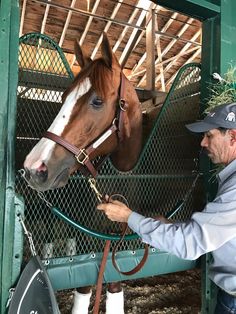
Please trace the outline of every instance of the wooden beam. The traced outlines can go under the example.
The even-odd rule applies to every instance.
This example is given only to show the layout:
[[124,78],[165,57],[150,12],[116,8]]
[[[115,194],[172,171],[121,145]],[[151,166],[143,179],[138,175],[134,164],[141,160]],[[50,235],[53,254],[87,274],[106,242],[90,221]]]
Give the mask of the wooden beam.
[[[94,17],[94,13],[95,14],[98,7],[100,3],[100,0],[96,0],[93,7],[92,12],[93,15],[91,16],[89,16],[87,23],[84,30],[83,34],[82,34],[79,42],[80,46],[82,46],[88,31]],[[76,59],[75,54],[70,64],[71,68],[72,68]]]
[[[60,38],[59,45],[61,47],[63,43],[65,36],[67,30],[71,19],[72,13],[72,11],[68,11],[68,12],[65,24],[64,23],[64,27]],[[71,8],[74,8],[75,4],[77,0],[72,0],[71,4]]]
[[[158,58],[160,61],[161,64],[163,60],[162,59],[162,55],[160,41],[160,37],[159,35],[155,35],[156,39],[155,42],[156,40],[157,52]],[[165,88],[165,81],[164,74],[163,63],[160,67],[161,81],[162,90],[164,93],[166,89]],[[156,29],[159,30],[157,17],[155,22],[156,24]],[[154,76],[155,74],[155,64],[154,65]],[[154,83],[154,90],[155,88],[155,81]],[[155,61],[153,62],[155,63]]]
[[29,89],[34,88],[57,91],[61,91],[62,92],[70,85],[72,81],[71,78],[67,77],[60,76],[56,74],[51,74],[40,72],[34,72],[20,69],[19,72],[19,86],[23,86]]
[[[134,28],[130,37],[127,43],[125,48],[122,53],[120,58],[119,61],[122,67],[124,67],[125,64],[132,50],[132,49],[136,43],[135,42],[137,38],[137,36],[138,30],[140,34],[140,29],[138,28]],[[136,23],[136,27],[141,27],[141,26],[145,20],[147,13],[147,12],[143,10],[140,15]],[[156,6],[150,1],[148,1],[145,8],[146,10],[148,9],[152,9]]]
[[[179,54],[178,54],[175,59],[172,60],[166,67],[164,71],[165,74],[179,58],[180,57]],[[192,36],[192,40],[196,40],[201,34],[201,30],[200,30]],[[188,43],[181,49],[180,53],[185,52],[191,45],[192,44]],[[156,84],[160,79],[160,73],[156,78]]]
[[[124,28],[112,50],[113,50],[114,54],[115,52],[119,46],[126,34],[129,28],[130,27],[126,25]],[[131,24],[132,24],[135,18],[139,12],[140,10],[139,8],[135,8],[135,9],[129,18],[128,23]]]
[[[196,52],[189,58],[187,60],[181,67],[185,65],[194,61],[201,53],[201,48],[198,48]],[[167,87],[168,86],[172,83],[175,78],[177,74],[177,71],[166,83]]]
[[[178,40],[190,26],[190,25],[193,21],[192,17],[187,20],[187,24],[184,24],[177,33],[176,38],[173,38],[170,42],[163,50],[161,54],[161,57],[165,56],[167,53],[174,45]],[[138,86],[141,86],[146,79],[146,74],[144,74],[144,75],[140,80],[138,84]],[[155,64],[159,63],[160,61],[158,57],[155,61]],[[157,83],[157,80],[156,81]]]
[[[82,10],[75,8],[71,8],[68,6],[60,4],[50,0],[31,0],[31,1],[49,5],[52,7],[55,7],[64,10],[71,11],[84,16],[90,16],[103,21],[110,21],[117,24],[124,26],[128,25],[127,26],[141,30],[144,30],[144,28],[135,24],[130,24],[121,20],[113,20],[107,17],[102,15],[94,14],[90,12],[83,10]],[[162,35],[165,36],[165,34]],[[152,1],[147,1],[150,2]]]
[[[101,34],[93,51],[91,55],[91,59],[93,60],[94,59],[99,48],[102,41],[103,36],[101,35],[103,34]],[[120,8],[123,1],[124,0],[120,0],[116,5],[114,8],[110,18],[113,19],[115,18]],[[111,20],[107,22],[105,28],[104,27],[104,32],[107,32],[109,29],[112,23]]]
[[[44,34],[46,23],[50,7],[50,4],[47,4],[46,7],[42,23],[41,27],[41,31],[39,31],[43,34]],[[51,0],[48,0],[49,3]]]
[[146,62],[146,73],[147,77],[146,82],[146,89],[151,90],[155,90],[155,39],[155,33],[156,15],[154,10],[150,10],[150,11],[146,17],[147,21],[151,22],[146,24],[148,24],[146,28],[146,57],[147,55]]
[[20,28],[19,33],[20,38],[23,34],[24,21],[26,9],[27,0],[24,0],[23,2],[21,14]]
[[[164,32],[170,27],[173,22],[173,20],[177,17],[178,13],[176,13],[176,12],[172,14],[171,17],[163,27],[161,30],[163,32]],[[136,73],[146,59],[146,51],[140,59],[138,63],[132,70],[134,77],[136,74]],[[143,70],[144,72],[142,73],[145,73],[145,70]],[[140,73],[139,71],[138,73]]]
[[[177,54],[177,55],[165,60],[162,62],[158,63],[155,67],[156,68],[163,66],[165,64],[170,62],[176,58],[177,56],[180,57],[190,53],[198,49],[201,49],[198,47],[195,47],[191,48],[181,53]],[[127,77],[130,79],[131,79],[136,76],[140,76],[142,74],[146,72],[146,69],[143,69],[143,70],[133,73],[132,71],[131,74]]]

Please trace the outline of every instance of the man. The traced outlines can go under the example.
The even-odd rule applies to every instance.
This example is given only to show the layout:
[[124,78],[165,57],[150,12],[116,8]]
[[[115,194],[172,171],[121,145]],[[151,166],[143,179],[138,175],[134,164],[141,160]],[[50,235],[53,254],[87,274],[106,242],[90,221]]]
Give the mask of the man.
[[222,164],[226,167],[217,175],[218,183],[218,191],[214,201],[208,203],[202,212],[197,212],[192,215],[190,221],[181,223],[167,223],[163,219],[155,220],[151,218],[146,218],[139,214],[133,211],[124,204],[117,201],[111,201],[105,204],[99,204],[98,209],[103,210],[109,219],[113,221],[128,222],[129,227],[141,237],[144,242],[148,243],[152,246],[172,253],[181,258],[193,260],[211,251],[214,259],[210,268],[210,277],[220,289],[218,294],[215,314],[236,313],[236,118],[236,103],[230,103],[217,106],[203,120],[186,126],[190,131],[204,134],[201,145],[206,151],[209,157],[214,164]]

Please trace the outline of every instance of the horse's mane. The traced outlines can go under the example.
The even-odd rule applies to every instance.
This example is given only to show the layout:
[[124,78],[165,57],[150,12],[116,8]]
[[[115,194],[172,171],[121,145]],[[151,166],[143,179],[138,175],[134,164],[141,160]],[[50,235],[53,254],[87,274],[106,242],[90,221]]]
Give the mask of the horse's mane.
[[71,90],[72,90],[81,82],[87,77],[89,77],[92,87],[100,98],[105,100],[106,91],[108,87],[107,88],[107,84],[108,80],[112,85],[111,75],[113,71],[107,66],[105,62],[102,58],[99,58],[91,62],[83,68],[75,78],[74,81],[70,87],[64,92],[63,96],[63,100],[64,100]]

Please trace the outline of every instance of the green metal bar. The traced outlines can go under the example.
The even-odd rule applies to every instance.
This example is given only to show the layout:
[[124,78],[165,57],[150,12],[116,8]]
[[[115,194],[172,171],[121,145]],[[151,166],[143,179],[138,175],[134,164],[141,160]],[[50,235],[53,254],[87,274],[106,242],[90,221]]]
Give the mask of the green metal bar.
[[201,65],[196,63],[189,63],[182,67],[178,72],[176,76],[169,92],[167,96],[159,114],[158,115],[153,128],[150,135],[149,134],[149,138],[145,144],[138,161],[133,170],[137,169],[141,163],[144,156],[146,152],[145,152],[148,147],[151,140],[154,135],[159,124],[158,122],[161,118],[169,104],[169,101],[172,95],[172,93],[174,93],[176,86],[177,85],[182,74],[188,67],[197,67],[201,68]]
[[29,41],[30,38],[38,38],[38,40],[43,40],[49,42],[52,47],[59,53],[61,60],[62,58],[63,64],[64,64],[68,74],[69,74],[70,79],[74,79],[74,75],[70,67],[62,49],[58,45],[57,43],[53,41],[50,37],[44,34],[32,32],[24,35],[21,37],[20,38],[20,44],[25,42]]
[[[77,229],[93,237],[98,238],[104,240],[109,240],[118,241],[122,238],[121,237],[120,235],[107,234],[96,231],[82,225],[78,222],[74,220],[64,213],[58,208],[54,207],[51,208],[51,209],[53,213],[54,214],[68,224]],[[175,214],[182,210],[184,204],[184,200],[179,200],[173,209],[172,209],[164,216],[168,219],[172,218]],[[124,240],[131,240],[139,238],[139,237],[136,233],[132,233],[134,234],[125,235]]]
[[[212,73],[216,72],[220,73],[220,48],[221,44],[220,37],[220,15],[218,15],[213,18],[208,19],[203,22],[202,31],[203,34],[202,39],[203,42],[202,47],[202,70],[201,99],[201,106],[200,110],[202,114],[205,109],[207,103],[207,99],[209,99],[209,87],[211,83],[213,83]],[[213,292],[214,286],[210,279],[208,275],[209,271],[210,259],[210,254],[201,257],[202,281],[202,307],[201,314],[209,314],[213,313],[215,304],[215,296]],[[207,156],[201,155],[200,166],[201,170],[204,174],[204,183],[206,194],[206,200],[210,200],[214,197],[216,190],[216,184],[209,181],[211,175],[209,171],[212,167],[209,159]]]
[[[9,15],[9,9],[7,5],[1,1],[0,16],[0,73],[6,73],[2,77],[0,81],[0,91],[1,95],[0,106],[0,165],[1,163],[0,172],[0,264],[0,284],[2,281],[2,267],[3,245],[3,226],[5,199],[6,170],[4,166],[5,164],[5,155],[6,135],[4,132],[6,128],[6,116],[7,112],[8,92],[8,73],[9,61],[7,57],[9,44],[7,39],[8,35],[7,28],[7,23],[9,23],[6,17]],[[0,299],[2,294],[0,293]]]
[[8,53],[9,55],[10,22],[10,18],[11,8],[7,2],[8,1],[1,1],[0,30],[0,73],[4,73],[3,74],[0,81],[0,91],[1,95],[0,106],[0,161],[1,165],[0,170],[0,266],[1,264],[0,273],[0,282],[1,286],[0,295],[0,312],[4,314],[5,293],[3,285],[3,257],[5,253],[4,250],[4,229],[5,207],[5,200],[6,196],[5,192],[6,184],[6,141],[7,133],[6,135],[7,123],[8,94],[9,84],[9,60]]
[[220,15],[207,20],[203,22],[202,29],[202,43],[203,41],[202,48],[202,73],[201,96],[201,111],[203,112],[206,107],[207,100],[209,97],[209,85],[213,82],[212,73],[219,72],[220,60]]
[[220,13],[220,5],[221,1],[219,0],[183,0],[179,1],[167,0],[157,0],[153,2],[155,2],[159,5],[166,7],[175,11],[178,11],[182,13],[202,20],[213,17],[214,16]]
[[[88,228],[80,224],[72,219],[67,215],[60,210],[59,208],[54,207],[51,209],[53,213],[54,214],[68,224],[77,229],[88,234],[93,237],[95,237],[101,239],[108,240],[108,239],[116,241],[120,240],[121,236],[119,235],[111,235],[98,232]],[[139,237],[137,234],[130,234],[132,235],[127,235],[125,236],[125,240],[129,240],[136,239]]]
[[[218,289],[214,283],[210,280],[208,279],[209,277],[209,266],[211,262],[212,257],[210,253],[207,254],[201,257],[201,273],[202,279],[201,284],[202,296],[202,309],[201,313],[204,314],[213,314],[214,312],[216,302],[216,298]],[[206,278],[208,280],[203,280]]]
[[5,0],[1,2],[0,31],[1,35],[0,40],[0,70],[2,74],[0,86],[1,97],[0,108],[0,158],[1,163],[0,172],[1,189],[0,193],[0,225],[1,233],[0,237],[1,253],[1,276],[0,311],[2,314],[6,312],[5,306],[8,296],[8,291],[12,284],[13,264],[13,259],[14,233],[15,225],[14,221],[15,217],[14,208],[14,162],[13,158],[14,154],[14,141],[15,117],[16,99],[18,59],[18,43],[19,21],[19,6],[17,0]]
[[220,72],[222,75],[225,74],[230,67],[230,65],[235,66],[236,64],[236,57],[235,53],[236,49],[236,35],[235,37],[236,29],[236,21],[235,17],[236,7],[236,1],[232,0],[225,0],[227,1],[222,1],[221,13],[220,30],[221,30],[220,35],[221,37],[219,43],[220,41]]
[[[136,174],[137,173],[128,176],[120,175],[120,176],[116,174],[112,175],[107,175],[109,174],[103,175],[98,174],[97,179],[98,181],[109,180],[119,179],[120,180],[146,180],[151,179],[149,180],[158,179],[164,180],[167,179],[174,179],[178,178],[178,179],[182,178],[183,179],[188,179],[193,178],[197,175],[195,174],[183,174],[185,175],[179,174],[175,175],[171,174],[153,174],[155,175],[149,174]],[[80,175],[72,175],[70,178],[70,180],[81,181],[87,181],[87,178],[84,177]],[[19,176],[17,177],[21,179]]]

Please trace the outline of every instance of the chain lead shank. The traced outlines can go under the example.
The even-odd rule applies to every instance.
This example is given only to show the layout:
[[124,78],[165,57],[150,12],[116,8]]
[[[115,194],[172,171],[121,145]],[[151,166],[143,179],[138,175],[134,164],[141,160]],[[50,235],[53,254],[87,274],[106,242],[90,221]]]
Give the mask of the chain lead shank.
[[95,192],[97,198],[100,203],[102,202],[103,198],[102,194],[99,192],[96,186],[96,180],[93,178],[89,178],[88,181],[92,190]]

